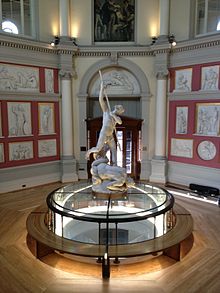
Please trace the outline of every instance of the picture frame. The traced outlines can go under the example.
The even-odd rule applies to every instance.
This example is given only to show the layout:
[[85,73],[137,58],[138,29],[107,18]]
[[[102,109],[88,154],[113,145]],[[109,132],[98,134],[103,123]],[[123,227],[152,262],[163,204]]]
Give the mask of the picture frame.
[[214,90],[218,90],[219,86],[219,73],[220,67],[219,65],[215,65],[213,66],[208,66],[202,67],[201,80],[201,90],[208,90],[206,91]]
[[57,143],[56,139],[49,139],[45,140],[39,140],[38,143],[38,157],[41,158],[45,157],[56,156],[57,154]]
[[94,42],[135,42],[135,11],[136,7],[135,4],[136,0],[126,0],[128,1],[120,0],[114,0],[116,1],[108,0],[94,0]]
[[176,134],[187,134],[188,122],[188,107],[186,106],[177,106],[176,109]]
[[4,144],[2,143],[0,143],[0,163],[3,163],[5,161],[4,156]]
[[28,136],[32,135],[32,131],[31,104],[30,102],[7,102],[8,120],[8,131],[10,132],[7,134],[11,137],[15,137]]
[[200,135],[211,136],[219,136],[220,134],[220,103],[197,103],[196,106],[196,134]]
[[52,103],[38,103],[38,107],[39,125],[39,133],[40,135],[44,135],[55,134],[55,118],[54,107],[54,103],[50,102]]
[[175,73],[175,87],[174,91],[177,92],[189,92],[191,91],[192,83],[192,68],[185,68],[187,69],[176,70]]
[[0,91],[13,92],[38,92],[40,91],[39,80],[39,68],[35,67],[8,64],[0,63]]
[[45,71],[45,89],[46,93],[54,93],[54,71],[55,70],[46,68]]
[[22,142],[15,142],[9,143],[9,161],[16,161],[32,159],[34,157],[33,150],[33,141],[24,141]]
[[171,149],[170,153],[172,156],[181,157],[189,158],[193,158],[193,140],[191,139],[182,139],[172,138],[171,141]]

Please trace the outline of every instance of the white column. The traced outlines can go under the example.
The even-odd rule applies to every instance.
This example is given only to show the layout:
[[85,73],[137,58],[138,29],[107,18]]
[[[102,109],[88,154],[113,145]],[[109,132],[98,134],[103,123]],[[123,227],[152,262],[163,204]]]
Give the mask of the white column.
[[78,177],[76,173],[76,161],[74,157],[73,140],[73,129],[72,102],[71,97],[72,71],[64,70],[60,70],[61,82],[61,92],[62,96],[61,101],[62,102],[61,107],[61,125],[62,145],[61,168],[61,182],[70,182],[77,181]]
[[73,128],[72,117],[71,90],[71,79],[69,78],[62,78],[61,82],[62,94],[62,155],[65,156],[73,156]]
[[79,168],[78,173],[79,179],[88,179],[87,162],[87,161],[85,157],[86,153],[87,141],[87,127],[85,119],[86,119],[87,115],[86,111],[87,105],[87,94],[80,95],[79,93],[78,98],[78,103],[79,115],[78,113],[79,124],[78,128],[77,133],[79,133],[79,142],[78,142],[80,146],[79,160],[78,164]]
[[155,123],[155,155],[151,161],[151,170],[150,181],[160,183],[167,183],[167,170],[166,147],[166,123],[167,105],[166,101],[167,85],[167,71],[165,68],[164,72],[157,72],[157,89],[156,100]]
[[140,178],[141,180],[145,180],[149,179],[151,167],[150,166],[151,163],[149,159],[149,149],[150,149],[149,145],[150,141],[149,136],[149,131],[150,103],[150,96],[148,95],[146,96],[142,96],[141,99],[141,117],[143,120],[141,132],[142,132],[142,143],[141,162],[141,169]]
[[69,11],[70,9],[69,4],[69,0],[60,0],[59,4],[60,14],[60,36],[63,37],[68,37],[70,35],[70,31],[69,26],[70,28],[69,21]]
[[159,35],[161,36],[165,35],[166,37],[169,33],[169,7],[170,1],[168,0],[160,0],[160,31]]
[[158,78],[157,81],[157,86],[156,107],[156,120],[155,139],[155,157],[159,157],[162,158],[166,156],[166,99],[167,81],[165,76],[163,79]]

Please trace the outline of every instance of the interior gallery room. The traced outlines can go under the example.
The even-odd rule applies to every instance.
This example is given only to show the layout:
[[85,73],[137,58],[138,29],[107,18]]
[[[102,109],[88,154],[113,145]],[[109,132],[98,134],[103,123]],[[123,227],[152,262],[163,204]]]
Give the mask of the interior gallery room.
[[0,0],[0,222],[0,292],[4,293],[117,292],[136,293],[143,292],[220,293],[220,70],[220,0]]

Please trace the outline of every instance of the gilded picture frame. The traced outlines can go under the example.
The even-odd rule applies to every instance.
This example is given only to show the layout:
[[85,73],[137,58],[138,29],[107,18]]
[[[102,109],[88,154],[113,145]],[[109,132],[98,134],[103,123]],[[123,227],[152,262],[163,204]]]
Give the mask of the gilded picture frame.
[[135,8],[136,10],[135,4],[136,0],[114,0],[116,1],[108,0],[94,0],[94,42],[135,42]]
[[54,107],[54,103],[38,103],[38,113],[39,129],[39,133],[40,135],[44,135],[55,134],[55,118]]

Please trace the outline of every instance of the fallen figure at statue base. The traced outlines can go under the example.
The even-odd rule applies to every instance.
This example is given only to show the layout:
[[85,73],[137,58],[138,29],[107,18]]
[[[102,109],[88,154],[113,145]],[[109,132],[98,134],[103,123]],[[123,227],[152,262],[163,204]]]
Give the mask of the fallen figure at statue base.
[[92,189],[94,192],[101,193],[105,193],[109,194],[117,192],[123,192],[127,191],[128,188],[134,186],[135,183],[134,183],[133,179],[127,176],[126,169],[118,166],[112,166],[108,164],[109,161],[107,157],[99,157],[96,155],[96,159],[92,164],[91,170],[93,186],[92,185]]

